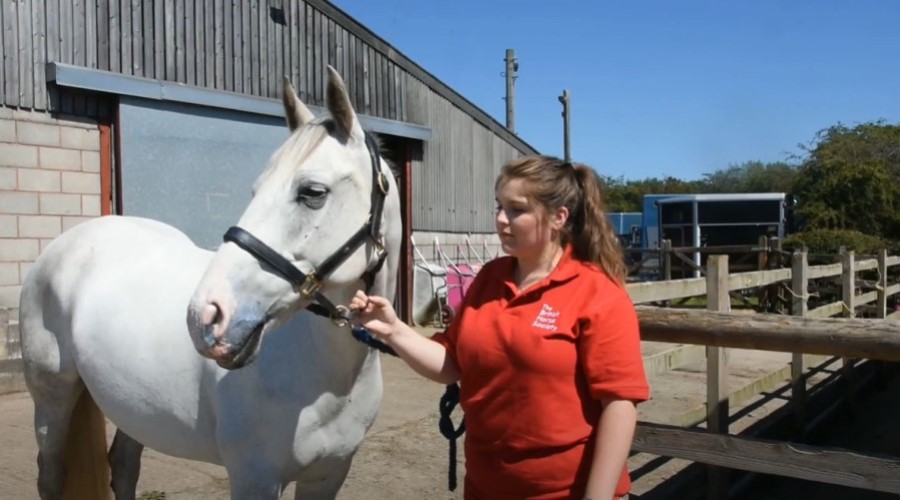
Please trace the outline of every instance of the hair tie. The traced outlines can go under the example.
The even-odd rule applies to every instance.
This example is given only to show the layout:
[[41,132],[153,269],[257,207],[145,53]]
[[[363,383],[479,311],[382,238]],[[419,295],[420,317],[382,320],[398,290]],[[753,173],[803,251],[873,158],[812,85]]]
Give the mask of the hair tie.
[[581,192],[584,193],[584,187],[582,182],[578,174],[575,164],[568,162],[563,162],[562,167],[566,169],[570,169],[574,177],[576,184]]

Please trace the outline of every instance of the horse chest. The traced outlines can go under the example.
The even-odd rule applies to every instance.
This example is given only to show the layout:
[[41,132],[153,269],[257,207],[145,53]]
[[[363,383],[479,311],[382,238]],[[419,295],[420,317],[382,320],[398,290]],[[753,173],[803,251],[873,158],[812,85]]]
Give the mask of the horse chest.
[[297,362],[294,370],[280,371],[278,375],[266,372],[266,352],[257,363],[237,372],[226,372],[218,382],[217,393],[217,432],[222,448],[245,449],[253,443],[266,449],[268,455],[281,456],[287,463],[282,466],[295,471],[318,467],[336,457],[342,459],[355,451],[374,422],[382,396],[382,386],[380,362],[377,354],[368,355],[361,367],[339,375],[298,369],[304,364]]

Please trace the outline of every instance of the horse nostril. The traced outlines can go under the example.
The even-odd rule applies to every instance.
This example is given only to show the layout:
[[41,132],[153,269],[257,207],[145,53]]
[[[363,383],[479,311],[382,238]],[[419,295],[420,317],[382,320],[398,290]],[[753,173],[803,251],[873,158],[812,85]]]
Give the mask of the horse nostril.
[[206,304],[203,309],[201,317],[202,324],[205,326],[209,326],[217,324],[221,322],[222,318],[221,308],[214,302]]

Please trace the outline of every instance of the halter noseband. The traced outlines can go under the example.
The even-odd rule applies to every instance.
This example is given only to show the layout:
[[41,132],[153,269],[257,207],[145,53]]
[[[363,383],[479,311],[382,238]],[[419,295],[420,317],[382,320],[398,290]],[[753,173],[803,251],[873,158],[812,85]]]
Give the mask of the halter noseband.
[[370,214],[367,221],[353,236],[316,268],[309,273],[304,273],[277,252],[247,231],[237,226],[229,227],[223,238],[225,242],[233,242],[261,262],[265,263],[278,275],[295,286],[304,298],[314,301],[306,308],[317,315],[331,318],[336,324],[346,324],[349,319],[348,309],[342,306],[337,306],[321,293],[323,281],[368,239],[374,244],[378,254],[375,264],[362,275],[368,292],[374,282],[375,276],[382,266],[387,255],[380,232],[385,200],[389,189],[388,179],[382,169],[378,146],[371,134],[365,132],[365,142],[369,153],[373,177]]

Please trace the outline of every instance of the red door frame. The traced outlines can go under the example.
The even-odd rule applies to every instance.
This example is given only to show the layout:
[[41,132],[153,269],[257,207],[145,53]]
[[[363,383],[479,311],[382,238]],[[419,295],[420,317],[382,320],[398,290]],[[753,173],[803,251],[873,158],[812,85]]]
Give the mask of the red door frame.
[[403,140],[404,148],[404,157],[402,173],[399,185],[400,190],[401,218],[403,230],[403,235],[401,243],[400,272],[398,285],[399,307],[400,318],[408,323],[412,323],[412,302],[413,266],[411,241],[412,233],[412,151],[413,145],[411,139]]
[[113,108],[109,115],[99,118],[98,123],[100,138],[101,215],[122,214],[121,165],[121,161],[119,104],[118,99],[111,99],[109,105]]
[[112,171],[113,167],[112,134],[112,124],[107,120],[103,119],[99,123],[100,154],[101,212],[102,216],[114,214],[116,205],[113,195],[113,188]]

